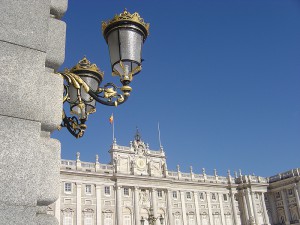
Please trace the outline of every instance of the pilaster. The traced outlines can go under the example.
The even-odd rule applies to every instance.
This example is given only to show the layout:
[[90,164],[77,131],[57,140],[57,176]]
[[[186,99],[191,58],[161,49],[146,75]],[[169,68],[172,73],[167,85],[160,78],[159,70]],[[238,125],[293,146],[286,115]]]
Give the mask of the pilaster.
[[82,184],[80,183],[76,183],[76,225],[81,225],[82,217],[81,199],[81,193],[82,189],[81,188]]
[[198,200],[199,199],[198,192],[194,192],[194,199],[196,214],[196,222],[197,220],[196,224],[199,225],[201,224],[200,217],[199,203]]
[[[157,217],[157,190],[154,188],[152,188],[152,194],[151,192],[152,200],[152,205],[154,217]],[[156,220],[155,224],[158,225],[159,225],[159,221]]]
[[117,218],[117,224],[119,225],[123,225],[122,222],[122,205],[121,188],[120,186],[116,186],[116,196],[117,202],[116,200]]
[[172,204],[172,199],[171,201],[172,190],[168,189],[167,192],[167,197],[168,213],[168,221],[169,221],[168,225],[174,225],[174,222],[172,212],[173,205]]
[[257,213],[257,209],[255,201],[255,197],[254,194],[255,194],[252,190],[250,193],[252,205],[253,207],[254,216],[256,224],[259,224],[258,214]]
[[262,193],[258,196],[260,196],[260,202],[262,206],[263,210],[264,219],[264,223],[267,225],[270,225],[270,222],[269,217],[267,211],[266,205],[264,197],[264,193]]
[[211,197],[209,192],[206,192],[206,196],[208,207],[208,211],[210,224],[213,224],[213,219],[212,210],[211,201]]
[[99,185],[96,185],[96,225],[101,225],[102,223],[102,212],[101,214],[102,208],[102,204],[101,200],[102,202],[101,195],[101,190],[103,187]]
[[139,203],[139,191],[138,187],[134,187],[134,207],[135,213],[134,211],[135,221],[135,225],[139,225],[140,223],[140,215],[139,208],[140,210]]
[[183,225],[187,225],[187,219],[186,210],[185,199],[184,192],[182,191],[180,191],[181,200],[182,212],[183,221]]
[[227,224],[226,223],[224,213],[224,209],[223,202],[222,193],[218,193],[220,207],[221,216],[222,222],[223,225]]
[[230,188],[230,196],[232,208],[234,223],[234,225],[238,225],[238,219],[237,215],[238,217],[236,210],[235,194],[232,190],[232,188]]
[[248,224],[250,219],[249,216],[248,206],[247,203],[246,199],[246,195],[243,191],[242,194],[242,200],[244,208],[244,215],[245,223]]
[[285,215],[286,219],[285,224],[288,225],[290,224],[290,219],[291,221],[290,214],[290,213],[288,205],[288,201],[287,199],[285,190],[281,190],[281,195],[283,200]]

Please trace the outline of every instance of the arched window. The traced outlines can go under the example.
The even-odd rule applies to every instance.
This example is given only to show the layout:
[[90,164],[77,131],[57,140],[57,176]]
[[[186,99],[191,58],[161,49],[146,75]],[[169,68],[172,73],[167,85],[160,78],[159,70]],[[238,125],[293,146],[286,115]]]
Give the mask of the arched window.
[[104,220],[104,225],[113,225],[112,220],[112,214],[110,213],[105,213]]
[[84,225],[93,225],[93,215],[90,213],[88,213],[84,215]]
[[188,215],[188,225],[195,225],[194,215]]
[[70,212],[66,212],[63,217],[63,225],[73,225],[72,213]]
[[74,210],[70,208],[65,208],[67,209],[62,210],[63,221],[63,225],[73,225],[73,216]]
[[125,225],[132,225],[131,220],[131,216],[129,215],[124,215],[123,220],[124,220],[123,223]]

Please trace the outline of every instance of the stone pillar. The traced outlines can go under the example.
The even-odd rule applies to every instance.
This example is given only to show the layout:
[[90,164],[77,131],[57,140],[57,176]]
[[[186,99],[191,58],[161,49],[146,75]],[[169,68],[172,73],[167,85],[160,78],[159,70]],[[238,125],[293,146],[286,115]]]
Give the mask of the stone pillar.
[[234,225],[238,225],[238,219],[237,215],[238,217],[236,210],[235,194],[232,190],[231,188],[230,191],[230,196],[232,208],[234,223]]
[[122,205],[121,188],[120,186],[116,186],[116,196],[117,202],[116,200],[117,218],[117,225],[123,225],[122,222]]
[[269,192],[269,202],[271,210],[272,220],[272,224],[274,224],[278,223],[278,219],[277,214],[276,204],[274,196],[274,193],[273,192]]
[[246,199],[246,195],[243,191],[242,194],[242,201],[243,199],[242,203],[243,201],[244,211],[244,216],[245,214],[244,218],[247,225],[248,224],[250,217],[249,218],[249,213]]
[[270,225],[270,222],[269,217],[267,211],[266,205],[264,197],[264,193],[261,193],[260,196],[260,201],[262,205],[264,217],[264,222],[266,225]]
[[180,191],[181,201],[182,211],[183,221],[183,225],[187,225],[187,220],[186,209],[185,200],[184,191]]
[[102,223],[102,204],[101,200],[102,202],[101,195],[101,190],[103,187],[99,185],[96,185],[96,225],[101,225]]
[[167,192],[167,199],[168,215],[168,221],[169,221],[168,225],[174,225],[174,222],[172,212],[173,205],[172,204],[172,190],[168,189]]
[[198,192],[194,192],[194,199],[196,214],[196,222],[197,220],[196,224],[199,225],[201,224],[200,219],[200,217],[199,205],[198,198],[199,200]]
[[135,225],[139,225],[140,223],[140,221],[141,217],[140,219],[139,206],[139,191],[138,187],[134,187],[134,207],[135,213],[134,211],[135,219]]
[[222,223],[223,225],[227,225],[226,224],[224,213],[223,202],[222,196],[222,193],[218,193],[220,208]]
[[288,206],[288,202],[285,191],[283,190],[281,190],[281,194],[283,199],[285,214],[286,219],[285,224],[288,225],[290,224],[290,219],[291,221],[289,208]]
[[300,202],[298,189],[296,184],[294,187],[294,190],[296,201],[298,212],[299,217],[300,215]]
[[254,193],[255,194],[252,190],[250,193],[250,195],[253,208],[254,216],[256,224],[259,224],[258,214],[257,213],[257,209],[255,199]]
[[60,224],[61,213],[61,209],[60,204],[61,206],[61,201],[60,196],[55,203],[55,216]]
[[76,183],[76,191],[77,189],[76,194],[76,225],[81,225],[82,217],[81,199],[81,194],[82,188],[81,190],[81,185],[80,183]]
[[65,23],[59,20],[67,9],[67,0],[56,1],[44,0],[28,0],[24,1],[10,0],[1,1],[0,18],[1,23],[0,28],[0,117],[1,121],[0,128],[0,172],[1,176],[0,189],[0,223],[8,225],[16,224],[21,225],[53,225],[58,223],[55,216],[47,215],[45,210],[40,210],[55,202],[58,198],[60,178],[59,174],[60,162],[60,142],[50,137],[50,133],[54,131],[61,122],[62,114],[63,81],[61,77],[53,73],[64,61],[65,37]]
[[208,192],[206,192],[206,196],[208,207],[208,211],[210,224],[213,224],[213,217],[212,213],[211,200],[210,193]]
[[250,193],[248,189],[248,188],[244,190],[245,194],[245,197],[248,210],[249,219],[250,223],[253,223],[254,217],[253,207],[251,199]]
[[[154,217],[155,217],[159,216],[157,214],[157,190],[154,188],[153,187],[151,195],[152,199],[152,206]],[[158,225],[159,225],[159,221],[156,221],[155,224]]]

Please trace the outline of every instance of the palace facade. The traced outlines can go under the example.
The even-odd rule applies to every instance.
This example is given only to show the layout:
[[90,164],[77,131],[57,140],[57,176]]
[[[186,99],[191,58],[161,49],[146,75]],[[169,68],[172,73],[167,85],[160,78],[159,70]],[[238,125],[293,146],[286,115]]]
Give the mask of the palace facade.
[[76,160],[61,160],[61,184],[60,197],[57,202],[48,208],[48,213],[56,216],[62,225],[140,225],[143,217],[145,225],[149,224],[147,220],[152,213],[156,219],[154,225],[161,225],[160,219],[162,216],[164,225],[258,225],[300,224],[300,204],[299,200],[300,184],[300,169],[295,169],[267,178],[251,175],[244,175],[235,173],[232,177],[229,170],[227,177],[219,176],[215,170],[213,175],[208,175],[203,168],[202,174],[195,174],[191,167],[189,173],[182,173],[178,165],[177,171],[169,171],[167,167],[166,156],[162,148],[157,151],[150,150],[148,145],[143,142],[137,132],[134,140],[130,142],[130,146],[121,146],[114,142],[110,148],[111,164],[101,164],[97,155],[95,162],[81,162],[79,152]]

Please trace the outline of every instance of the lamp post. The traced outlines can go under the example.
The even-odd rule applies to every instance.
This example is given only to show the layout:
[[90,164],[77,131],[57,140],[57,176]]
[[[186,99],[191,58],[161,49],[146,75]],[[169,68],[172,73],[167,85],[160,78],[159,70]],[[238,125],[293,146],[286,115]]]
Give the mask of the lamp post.
[[163,225],[164,221],[164,218],[161,216],[163,215],[161,215],[157,217],[155,217],[153,213],[153,209],[151,207],[150,209],[150,213],[148,217],[148,218],[141,217],[141,221],[140,219],[141,225],[144,225],[145,221],[147,220],[149,224],[150,225],[155,225],[155,221],[159,219],[161,225]]
[[144,42],[149,34],[149,24],[144,22],[138,13],[131,14],[125,9],[123,13],[117,15],[112,19],[102,23],[102,32],[109,48],[111,67],[113,76],[118,76],[122,85],[123,86],[119,87],[113,83],[108,83],[100,87],[105,74],[94,64],[93,64],[85,57],[75,66],[71,70],[67,69],[63,72],[59,73],[64,79],[64,94],[63,103],[68,102],[70,106],[70,112],[75,115],[69,118],[63,110],[62,123],[60,127],[66,127],[71,134],[77,138],[82,137],[87,127],[85,123],[88,119],[88,115],[96,112],[96,102],[109,106],[117,106],[124,103],[128,98],[132,89],[129,85],[132,80],[134,75],[138,74],[142,68],[142,47]]

